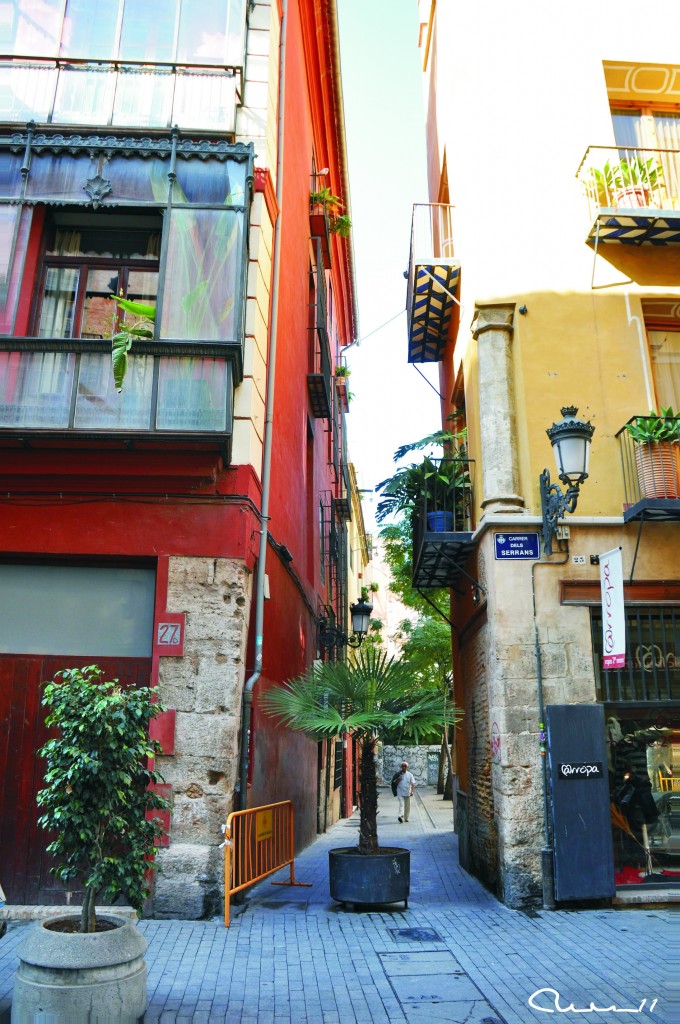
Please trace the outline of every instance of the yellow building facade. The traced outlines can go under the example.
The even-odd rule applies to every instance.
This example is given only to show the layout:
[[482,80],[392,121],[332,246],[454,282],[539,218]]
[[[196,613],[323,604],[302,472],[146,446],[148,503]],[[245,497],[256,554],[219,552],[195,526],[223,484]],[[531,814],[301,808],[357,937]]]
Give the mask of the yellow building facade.
[[[626,0],[613,11],[606,4],[524,5],[420,0],[420,46],[426,114],[430,205],[415,207],[409,279],[409,361],[439,361],[444,425],[467,429],[467,436],[447,454],[461,460],[464,495],[438,537],[431,523],[416,526],[415,584],[452,586],[456,695],[466,714],[457,735],[458,825],[461,860],[512,906],[594,899],[634,900],[665,899],[680,876],[680,418],[680,289],[680,66],[677,49],[680,9],[672,1],[656,4],[653,24]],[[546,466],[553,484],[558,477],[546,432],[568,406],[594,427],[587,479],[582,480],[576,510],[562,514],[547,546],[539,479]],[[599,555],[618,548],[622,552],[627,654],[624,668],[603,669]],[[600,781],[562,783],[561,770],[570,757],[575,763],[598,762]],[[585,827],[567,817],[580,800],[599,811]],[[647,469],[646,458],[665,451],[656,468]]]

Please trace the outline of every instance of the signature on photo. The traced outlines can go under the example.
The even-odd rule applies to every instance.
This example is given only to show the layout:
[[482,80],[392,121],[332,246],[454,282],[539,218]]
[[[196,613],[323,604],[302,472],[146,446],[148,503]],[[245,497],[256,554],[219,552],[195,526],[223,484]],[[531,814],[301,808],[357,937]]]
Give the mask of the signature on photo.
[[644,998],[637,1007],[618,1007],[614,1004],[606,1006],[599,1006],[592,1002],[586,1007],[577,1007],[572,1003],[562,1006],[560,993],[555,989],[550,987],[546,987],[535,991],[528,999],[528,1005],[538,1011],[548,1013],[589,1013],[596,1012],[600,1013],[607,1012],[626,1014],[641,1013],[647,1008],[647,1012],[652,1012],[658,1001],[658,998],[654,998],[647,1007],[648,999]]

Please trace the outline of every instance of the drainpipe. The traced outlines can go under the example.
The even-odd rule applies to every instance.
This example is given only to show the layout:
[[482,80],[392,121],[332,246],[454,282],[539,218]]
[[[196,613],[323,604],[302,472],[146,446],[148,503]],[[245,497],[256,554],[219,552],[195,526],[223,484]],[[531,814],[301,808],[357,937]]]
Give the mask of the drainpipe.
[[280,274],[280,246],[283,170],[285,69],[287,18],[287,0],[283,0],[279,60],[279,103],[277,133],[276,199],[279,211],[275,227],[273,261],[274,266],[271,303],[272,315],[270,336],[264,432],[261,509],[260,514],[260,542],[255,585],[255,643],[253,672],[246,682],[243,690],[240,763],[238,787],[238,802],[240,811],[247,808],[247,786],[252,705],[254,688],[262,672],[264,601],[265,577],[271,481],[271,461],[273,432],[274,390],[277,344],[279,282]]
[[543,909],[552,910],[556,908],[554,881],[554,851],[552,845],[552,834],[550,818],[550,795],[548,775],[547,755],[544,746],[545,714],[542,669],[542,662],[537,617],[535,581],[535,570],[537,566],[561,566],[567,563],[569,558],[569,551],[567,550],[562,560],[553,562],[534,562],[531,570],[534,632],[539,720],[539,727],[542,733],[541,744],[542,779],[544,829],[544,847],[541,852],[543,899]]
[[629,326],[634,323],[637,331],[646,393],[648,408],[651,409],[655,408],[655,402],[653,397],[648,365],[648,350],[646,340],[639,317],[632,315],[628,290],[624,292],[626,307]]

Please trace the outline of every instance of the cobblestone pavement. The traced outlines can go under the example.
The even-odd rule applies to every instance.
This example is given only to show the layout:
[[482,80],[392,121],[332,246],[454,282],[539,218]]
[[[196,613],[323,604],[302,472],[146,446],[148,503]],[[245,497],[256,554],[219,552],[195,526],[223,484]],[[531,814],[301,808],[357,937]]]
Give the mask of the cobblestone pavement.
[[[358,817],[339,823],[297,858],[295,876],[311,888],[272,887],[269,878],[253,889],[245,905],[236,908],[229,930],[219,922],[145,921],[140,924],[149,942],[147,1023],[256,1021],[262,1024],[415,1024],[439,1020],[457,1024],[522,1024],[535,1021],[595,1022],[649,1021],[664,1024],[680,1021],[680,997],[677,926],[672,942],[670,911],[662,909],[590,910],[523,913],[506,908],[458,866],[451,807],[428,788],[418,790],[409,824],[396,822],[396,803],[387,789],[381,792],[380,838],[383,845],[405,845],[411,849],[411,894],[408,906],[370,912],[343,910],[328,895],[327,854],[329,848],[357,843]],[[0,945],[0,1020],[7,1020],[17,945],[27,925],[13,922]],[[528,1004],[532,994],[545,987],[556,991],[534,997],[535,1009]],[[675,972],[675,986],[670,985],[670,970]],[[671,988],[679,1001],[671,1005]]]

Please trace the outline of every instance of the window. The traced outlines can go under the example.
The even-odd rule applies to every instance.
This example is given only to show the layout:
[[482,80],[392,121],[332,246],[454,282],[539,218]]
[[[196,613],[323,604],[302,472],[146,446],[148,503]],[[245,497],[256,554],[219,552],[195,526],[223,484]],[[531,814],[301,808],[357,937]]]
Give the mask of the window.
[[638,155],[644,160],[654,158],[660,163],[663,174],[663,190],[666,199],[672,207],[676,207],[680,201],[680,109],[662,109],[641,106],[636,108],[632,107],[613,107],[611,112],[616,144],[624,148],[619,152],[622,159],[630,159],[634,154],[631,150],[644,150]]
[[[38,291],[35,335],[41,338],[106,338],[115,332],[115,308],[110,296],[115,295],[156,306],[159,260],[161,218],[149,218],[147,228],[124,226],[109,218],[80,222],[71,215],[57,216],[49,231]],[[144,218],[130,218],[133,224]]]
[[602,617],[600,608],[591,608],[591,623],[597,699],[604,702],[660,702],[680,699],[680,607],[628,606],[626,610],[626,667],[620,670],[602,670]]

